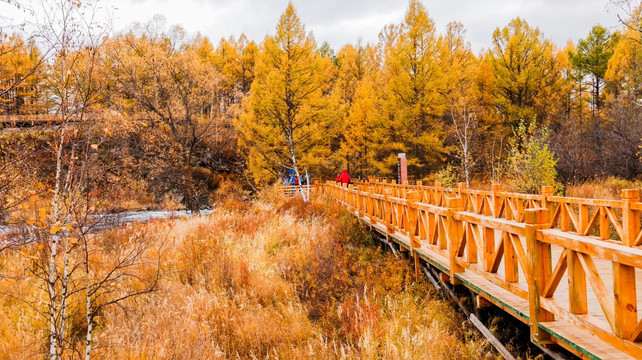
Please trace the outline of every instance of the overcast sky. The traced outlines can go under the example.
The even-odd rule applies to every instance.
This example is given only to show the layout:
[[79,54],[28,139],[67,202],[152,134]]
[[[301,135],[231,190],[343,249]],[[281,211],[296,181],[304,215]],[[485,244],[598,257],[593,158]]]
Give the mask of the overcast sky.
[[[449,21],[461,21],[467,29],[467,37],[476,53],[490,46],[494,28],[505,26],[512,18],[522,17],[532,26],[538,26],[548,38],[562,48],[570,38],[574,41],[586,37],[592,26],[598,24],[613,29],[618,25],[615,9],[608,6],[608,0],[422,0],[435,24],[441,34]],[[267,34],[273,34],[278,20],[289,0],[102,0],[103,4],[112,4],[116,9],[114,23],[116,31],[124,29],[134,22],[147,22],[156,14],[163,14],[170,24],[179,24],[191,32],[200,32],[209,37],[213,43],[217,43],[221,37],[238,36],[243,33],[260,43]],[[401,22],[408,5],[408,0],[291,0],[307,30],[313,32],[318,43],[328,41],[336,51],[347,43],[356,43],[360,37],[364,43],[374,43],[381,29],[388,24]]]
[[[461,21],[467,29],[467,36],[475,52],[490,46],[493,29],[506,25],[513,17],[522,17],[532,26],[538,26],[547,37],[562,47],[570,39],[575,41],[586,36],[593,25],[600,24],[608,28],[615,28],[617,21],[614,9],[607,6],[609,0],[422,0],[431,18],[435,21],[438,31],[442,32],[449,21]],[[118,30],[133,22],[145,22],[155,14],[163,14],[170,24],[180,24],[192,32],[199,31],[207,36],[215,43],[222,37],[237,36],[242,33],[259,42],[268,34],[273,34],[278,20],[289,0],[109,0],[117,7],[115,25]],[[336,50],[348,43],[356,43],[360,37],[364,43],[376,41],[378,33],[385,25],[402,21],[408,4],[408,0],[292,0],[307,30],[313,32],[318,43],[326,41]]]

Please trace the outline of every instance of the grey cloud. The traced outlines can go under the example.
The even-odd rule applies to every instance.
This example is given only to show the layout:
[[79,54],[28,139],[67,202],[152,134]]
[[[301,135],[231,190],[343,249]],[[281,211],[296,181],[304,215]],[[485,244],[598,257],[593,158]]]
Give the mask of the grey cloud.
[[[617,19],[615,15],[606,11],[607,0],[422,0],[437,26],[438,31],[442,32],[449,21],[460,21],[467,29],[467,35],[475,51],[490,47],[493,29],[504,26],[514,17],[522,17],[532,25],[540,28],[545,35],[561,47],[570,39],[576,40],[585,36],[593,25],[599,23],[607,27],[614,27]],[[107,0],[115,2],[122,12],[128,12],[128,8],[145,6],[145,16],[150,19],[153,13],[165,9],[170,13],[164,14],[170,23],[182,22],[189,31],[200,31],[216,43],[221,37],[236,36],[244,33],[249,37],[261,42],[265,35],[273,33],[279,17],[287,5],[289,0]],[[401,22],[408,4],[408,0],[292,0],[308,32],[312,30],[318,43],[327,40],[336,50],[347,43],[354,43],[361,37],[365,43],[375,41],[380,30],[387,24]],[[139,13],[120,17],[125,21],[147,21]]]

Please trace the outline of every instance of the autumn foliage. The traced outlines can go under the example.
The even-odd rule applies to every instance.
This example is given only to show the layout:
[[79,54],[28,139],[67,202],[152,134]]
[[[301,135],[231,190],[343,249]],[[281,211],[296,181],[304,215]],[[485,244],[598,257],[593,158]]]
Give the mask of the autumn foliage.
[[[171,206],[179,203],[191,210],[209,206],[211,194],[225,178],[249,180],[253,186],[266,184],[288,175],[291,169],[299,178],[331,176],[344,167],[358,178],[395,175],[397,153],[407,152],[410,179],[428,180],[449,164],[457,181],[484,179],[511,185],[509,154],[522,146],[522,140],[515,135],[521,122],[551,131],[547,143],[560,183],[571,183],[612,175],[631,179],[640,173],[640,140],[636,82],[640,32],[634,27],[639,8],[623,17],[628,27],[614,32],[595,25],[586,38],[562,47],[552,43],[541,30],[518,17],[495,30],[487,50],[475,55],[466,39],[466,29],[456,21],[439,30],[422,2],[412,0],[403,19],[382,29],[378,42],[349,44],[335,52],[327,43],[319,45],[290,3],[270,36],[258,44],[244,37],[221,39],[216,45],[201,35],[191,35],[179,27],[169,27],[159,15],[120,34],[92,34],[90,43],[72,43],[64,57],[53,56],[19,34],[1,37],[0,76],[3,115],[53,114],[59,94],[76,93],[65,102],[66,109],[83,110],[85,122],[99,122],[105,133],[91,144],[103,160],[114,163],[114,180],[136,185],[123,197],[141,199],[140,203],[129,201],[127,207]],[[61,93],[61,66],[67,67],[69,86]],[[121,147],[121,156],[114,157],[100,145]],[[45,169],[38,175],[44,184],[52,170]]]
[[[612,189],[640,185],[633,180],[642,173],[642,112],[642,25],[640,4],[614,0],[622,12],[620,30],[596,26],[576,44],[553,44],[538,27],[519,17],[497,27],[487,48],[476,55],[466,39],[466,28],[456,21],[440,30],[420,0],[409,0],[404,17],[382,29],[376,42],[348,44],[335,52],[326,41],[319,44],[290,3],[269,36],[258,43],[242,35],[213,42],[200,34],[192,34],[158,16],[115,34],[109,26],[110,11],[93,0],[41,0],[32,13],[35,30],[9,34],[0,13],[0,315],[0,358],[36,357],[45,354],[50,358],[312,358],[481,358],[488,356],[486,345],[458,325],[458,318],[419,283],[410,280],[405,265],[374,248],[371,239],[336,206],[318,199],[286,199],[268,188],[289,176],[301,187],[305,179],[332,178],[345,167],[354,179],[396,176],[398,153],[407,153],[409,180],[502,184],[506,190],[533,192],[543,185],[556,185],[560,192],[612,197]],[[213,215],[121,227],[109,221],[126,210],[188,209],[193,215],[206,208],[215,208]],[[0,1],[0,7],[24,5],[21,1]]]

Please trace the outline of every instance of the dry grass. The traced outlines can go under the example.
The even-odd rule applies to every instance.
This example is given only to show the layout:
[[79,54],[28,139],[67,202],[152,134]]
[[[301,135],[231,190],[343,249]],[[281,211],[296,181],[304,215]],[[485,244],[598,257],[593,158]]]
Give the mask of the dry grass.
[[586,198],[605,199],[621,199],[621,191],[624,189],[642,189],[642,180],[632,181],[614,177],[609,177],[603,180],[597,180],[576,185],[569,185],[566,189],[566,196]]
[[[163,277],[159,290],[152,295],[136,298],[103,313],[99,320],[94,357],[117,359],[215,359],[219,358],[278,359],[493,359],[487,343],[462,326],[463,319],[448,305],[435,297],[424,283],[414,283],[406,262],[400,261],[373,246],[372,240],[339,206],[317,199],[306,205],[297,199],[288,200],[268,191],[259,201],[247,202],[234,195],[220,199],[223,204],[211,216],[139,225],[108,233],[110,241],[117,243],[133,231],[146,231],[151,239],[162,240],[168,232],[171,246],[162,259]],[[0,296],[0,313],[9,314],[0,318],[0,346],[0,358],[26,358],[47,347],[43,325],[23,304]],[[0,270],[18,272],[27,260],[18,253],[1,253]],[[24,278],[14,285],[36,293],[35,284]],[[74,345],[81,348],[80,338]]]

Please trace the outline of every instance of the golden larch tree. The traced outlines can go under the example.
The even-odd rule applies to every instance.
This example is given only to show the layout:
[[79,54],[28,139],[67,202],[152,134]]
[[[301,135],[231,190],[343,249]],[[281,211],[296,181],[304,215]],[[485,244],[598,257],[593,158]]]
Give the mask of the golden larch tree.
[[333,64],[329,58],[320,56],[316,50],[316,43],[311,34],[307,34],[293,6],[289,4],[279,21],[275,35],[266,38],[258,55],[255,71],[255,77],[249,95],[244,104],[244,110],[237,123],[242,143],[248,156],[248,169],[256,182],[266,182],[293,171],[301,184],[304,170],[317,170],[327,166],[324,161],[328,155],[333,123],[330,117],[332,113],[330,106],[330,80],[333,75]]
[[390,175],[396,170],[397,152],[408,152],[409,173],[419,178],[427,175],[444,160],[443,125],[440,118],[444,111],[444,100],[442,95],[443,81],[443,74],[439,66],[439,49],[434,23],[429,17],[425,8],[418,0],[411,0],[403,22],[399,27],[389,27],[387,32],[379,37],[387,42],[381,45],[390,48],[383,50],[386,56],[383,69],[382,80],[386,85],[384,96],[383,113],[378,124],[376,165],[383,175]]
[[501,29],[497,28],[493,34],[492,45],[486,58],[493,70],[496,91],[494,95],[495,103],[499,112],[503,115],[505,124],[511,127],[519,123],[520,119],[530,120],[537,117],[538,121],[546,121],[550,114],[555,113],[555,107],[559,102],[559,91],[562,79],[555,55],[556,52],[552,43],[546,39],[539,29],[531,27],[527,22],[519,18],[515,18],[506,26]]
[[[340,122],[340,130],[339,135],[335,141],[339,142],[341,160],[345,159],[348,169],[357,176],[363,177],[367,172],[369,149],[368,145],[372,122],[371,118],[375,108],[373,102],[373,89],[374,83],[372,78],[376,75],[377,68],[375,63],[374,50],[371,46],[364,46],[359,43],[355,46],[346,44],[339,52],[337,58],[338,74],[333,93],[337,100],[337,118]],[[338,164],[344,161],[337,161]]]

